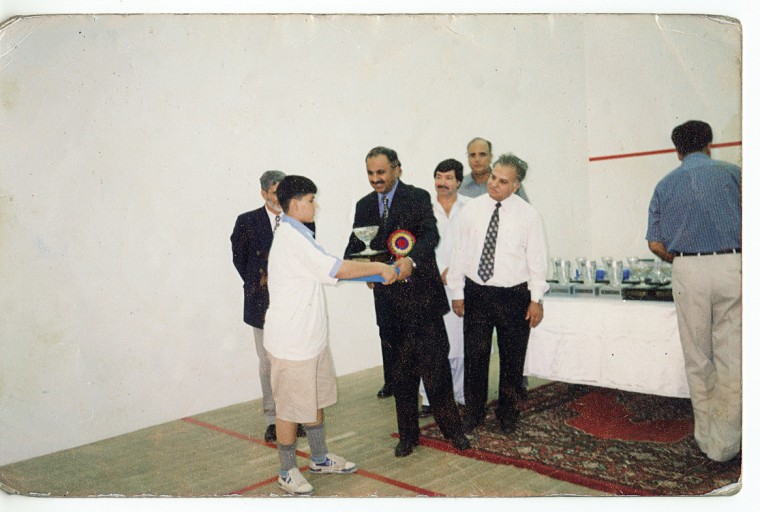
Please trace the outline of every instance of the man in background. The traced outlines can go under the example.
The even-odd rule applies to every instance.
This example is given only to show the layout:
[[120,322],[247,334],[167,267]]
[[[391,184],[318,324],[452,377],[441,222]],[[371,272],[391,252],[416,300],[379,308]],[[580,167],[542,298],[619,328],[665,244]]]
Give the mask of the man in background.
[[694,435],[699,448],[710,459],[723,462],[733,459],[740,452],[742,431],[741,372],[742,347],[741,220],[741,169],[736,165],[711,159],[709,146],[712,141],[711,125],[701,121],[689,121],[673,129],[671,138],[676,148],[681,165],[663,178],[657,185],[650,203],[647,236],[650,250],[664,261],[672,262],[672,287],[695,422]]
[[[492,154],[492,145],[490,141],[477,136],[468,143],[466,152],[471,173],[464,177],[459,192],[462,195],[473,198],[487,193],[488,180],[491,172]],[[524,186],[521,186],[516,193],[520,197],[527,202],[529,202]]]
[[[269,305],[268,280],[267,270],[269,253],[273,239],[273,234],[281,219],[282,210],[276,196],[276,189],[286,174],[277,170],[268,170],[260,176],[261,195],[265,202],[264,206],[238,216],[231,238],[234,265],[243,281],[244,295],[244,322],[253,327],[254,340],[259,361],[259,374],[263,397],[263,410],[267,426],[264,436],[266,442],[276,442],[276,413],[271,384],[271,365],[263,344],[264,337],[263,333],[265,314]],[[298,436],[306,435],[301,427]]]
[[[435,250],[436,260],[446,290],[447,300],[451,300],[450,291],[446,279],[450,262],[453,243],[453,234],[458,228],[457,222],[459,213],[469,198],[459,195],[458,191],[463,179],[463,165],[455,159],[448,159],[439,163],[434,171],[434,179],[437,196],[433,204],[433,211],[436,218],[440,241]],[[460,405],[464,405],[464,356],[463,319],[450,311],[443,316],[450,347],[448,355],[452,379],[455,400]],[[427,417],[433,413],[423,384],[420,384],[420,392],[422,403],[420,417]]]

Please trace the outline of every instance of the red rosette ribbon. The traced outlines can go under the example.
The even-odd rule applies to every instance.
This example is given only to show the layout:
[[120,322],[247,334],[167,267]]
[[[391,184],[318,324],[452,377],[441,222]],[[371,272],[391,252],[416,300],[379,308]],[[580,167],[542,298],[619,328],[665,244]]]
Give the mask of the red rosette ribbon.
[[398,259],[407,256],[412,249],[416,242],[415,236],[410,232],[406,230],[398,229],[390,234],[387,243],[389,251]]

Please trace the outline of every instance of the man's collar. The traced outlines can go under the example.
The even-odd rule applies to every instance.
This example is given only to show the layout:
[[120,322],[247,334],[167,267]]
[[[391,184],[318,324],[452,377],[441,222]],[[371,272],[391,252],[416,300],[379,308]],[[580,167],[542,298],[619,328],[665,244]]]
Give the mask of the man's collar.
[[271,215],[275,216],[279,215],[283,215],[281,211],[279,212],[274,211],[269,207],[268,203],[265,202],[264,207],[267,212]]

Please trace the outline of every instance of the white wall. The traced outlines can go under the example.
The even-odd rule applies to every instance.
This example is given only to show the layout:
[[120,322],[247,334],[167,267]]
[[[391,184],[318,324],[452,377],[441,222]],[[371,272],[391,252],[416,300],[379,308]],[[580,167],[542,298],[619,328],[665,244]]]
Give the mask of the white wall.
[[[495,154],[512,150],[530,163],[527,192],[545,220],[551,255],[564,257],[645,254],[646,207],[654,182],[678,163],[672,155],[589,163],[590,156],[670,148],[671,127],[690,117],[712,122],[717,142],[740,140],[740,33],[734,24],[697,17],[542,15],[424,16],[253,16],[36,16],[8,22],[0,35],[0,312],[0,465],[260,396],[252,334],[242,322],[242,286],[231,262],[229,238],[237,214],[259,206],[258,175],[272,167],[313,178],[319,187],[318,239],[339,255],[347,241],[355,201],[368,192],[363,159],[370,147],[383,144],[398,150],[407,182],[432,190],[432,168],[446,157],[465,159],[465,143],[476,135],[492,140]],[[328,290],[332,347],[339,375],[381,364],[370,292],[360,284],[343,284]],[[738,162],[738,149],[715,155]]]
[[[585,51],[588,118],[588,156],[593,157],[672,149],[670,134],[673,127],[690,119],[700,119],[711,123],[716,144],[742,141],[741,124],[740,25],[725,23],[719,19],[696,16],[595,16],[584,17],[586,30]],[[675,153],[587,162],[591,202],[588,227],[590,243],[589,257],[597,258],[607,254],[621,260],[629,256],[652,257],[644,239],[647,227],[647,209],[654,187],[664,174],[678,166],[679,162]],[[714,149],[713,157],[741,164],[741,147]]]

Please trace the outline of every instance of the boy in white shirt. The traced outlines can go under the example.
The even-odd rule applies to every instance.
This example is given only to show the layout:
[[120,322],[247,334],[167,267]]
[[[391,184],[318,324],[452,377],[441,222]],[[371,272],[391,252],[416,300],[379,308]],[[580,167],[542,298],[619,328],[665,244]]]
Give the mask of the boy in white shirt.
[[385,285],[396,280],[396,268],[383,263],[343,260],[326,252],[313,238],[314,233],[303,224],[314,221],[316,185],[308,178],[291,175],[281,181],[276,193],[284,214],[274,237],[270,254],[268,274],[270,305],[266,314],[264,344],[272,364],[272,384],[277,413],[276,422],[278,449],[281,464],[278,485],[289,494],[310,495],[314,489],[301,474],[296,464],[296,430],[299,423],[304,424],[310,449],[310,471],[317,473],[349,474],[356,471],[357,465],[327,451],[323,426],[324,408],[337,402],[336,378],[327,340],[327,318],[322,284],[335,285],[338,280],[380,275]]

